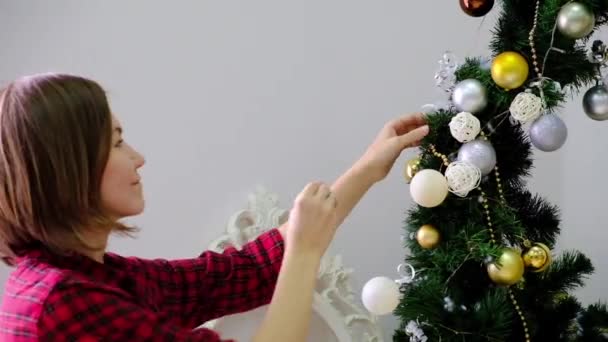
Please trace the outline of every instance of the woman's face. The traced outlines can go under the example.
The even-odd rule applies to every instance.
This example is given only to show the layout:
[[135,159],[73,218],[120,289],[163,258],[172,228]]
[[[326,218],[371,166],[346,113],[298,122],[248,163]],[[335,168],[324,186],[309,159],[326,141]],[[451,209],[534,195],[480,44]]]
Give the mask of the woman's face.
[[108,214],[117,219],[140,214],[144,208],[143,186],[141,182],[141,178],[138,173],[138,169],[144,165],[145,161],[142,155],[140,154],[124,141],[122,137],[122,128],[117,120],[113,115],[112,122],[112,143],[107,163],[102,177],[101,186],[101,199],[103,208]]

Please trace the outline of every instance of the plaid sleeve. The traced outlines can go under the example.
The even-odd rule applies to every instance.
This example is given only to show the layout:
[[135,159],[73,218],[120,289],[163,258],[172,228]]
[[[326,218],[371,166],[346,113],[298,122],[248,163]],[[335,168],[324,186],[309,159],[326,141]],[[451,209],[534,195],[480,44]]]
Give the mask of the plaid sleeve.
[[120,294],[97,287],[91,283],[75,283],[73,284],[60,284],[50,293],[44,303],[42,312],[38,320],[38,341],[45,341],[141,341],[157,342],[178,341],[222,342],[217,333],[209,329],[187,330],[169,322],[171,321],[151,311],[147,310],[128,301]]
[[283,258],[284,250],[284,241],[278,229],[272,229],[244,246],[240,250],[230,247],[222,253],[207,251],[201,254],[198,258],[168,261],[158,260],[147,261],[136,259],[131,261],[139,264],[138,269],[145,270],[147,278],[159,285],[163,292],[163,302],[160,306],[187,327],[196,327],[209,320],[231,314],[247,311],[269,303],[273,294]]

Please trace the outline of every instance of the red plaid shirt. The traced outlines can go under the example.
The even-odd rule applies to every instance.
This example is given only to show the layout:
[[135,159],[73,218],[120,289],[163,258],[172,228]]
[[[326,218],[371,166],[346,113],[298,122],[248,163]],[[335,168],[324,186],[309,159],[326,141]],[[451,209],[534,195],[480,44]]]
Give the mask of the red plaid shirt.
[[83,256],[60,257],[38,251],[30,253],[21,259],[7,282],[0,313],[0,341],[161,341],[222,341],[216,332],[198,327],[206,321],[230,314],[247,311],[269,303],[273,293],[284,253],[284,242],[277,228],[265,233],[239,250],[230,248],[221,254],[207,251],[198,258],[172,261],[129,258],[107,253],[103,265]]

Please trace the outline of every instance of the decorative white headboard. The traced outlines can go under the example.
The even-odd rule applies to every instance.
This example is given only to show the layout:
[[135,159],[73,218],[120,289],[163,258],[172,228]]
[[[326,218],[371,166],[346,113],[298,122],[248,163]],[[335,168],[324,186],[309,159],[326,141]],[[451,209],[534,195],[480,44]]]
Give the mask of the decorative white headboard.
[[[331,256],[327,254],[322,261],[317,280],[316,292],[314,296],[313,307],[315,315],[311,329],[310,341],[323,342],[382,342],[381,329],[377,326],[376,318],[361,306],[355,303],[356,296],[350,285],[349,277],[353,270],[344,266],[340,255]],[[254,239],[264,231],[281,225],[288,219],[289,211],[279,207],[278,195],[268,192],[264,187],[258,187],[256,191],[249,195],[247,208],[239,211],[230,217],[225,232],[210,244],[209,249],[220,252],[229,245],[239,248],[244,244]],[[218,330],[223,338],[247,339],[261,321],[265,307],[250,312],[226,317],[208,322],[203,326]],[[252,331],[242,331],[248,329]]]

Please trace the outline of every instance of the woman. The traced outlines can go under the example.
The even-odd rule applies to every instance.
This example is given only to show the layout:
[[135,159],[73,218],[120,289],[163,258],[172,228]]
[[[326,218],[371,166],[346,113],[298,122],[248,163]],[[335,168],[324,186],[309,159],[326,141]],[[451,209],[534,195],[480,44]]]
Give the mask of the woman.
[[220,254],[208,251],[193,259],[169,261],[122,257],[105,251],[109,235],[113,232],[131,234],[135,229],[118,222],[122,218],[140,214],[145,207],[139,170],[144,164],[144,158],[123,140],[121,125],[111,112],[103,89],[96,82],[80,77],[62,74],[45,74],[25,77],[11,83],[0,93],[0,248],[5,262],[16,267],[6,284],[0,311],[0,339],[7,341],[222,341],[216,332],[198,327],[207,320],[252,309],[270,303],[265,319],[257,331],[254,341],[303,341],[306,337],[311,314],[315,280],[320,261],[337,228],[369,188],[386,176],[402,150],[415,144],[429,132],[422,115],[409,115],[388,123],[362,157],[331,186],[318,182],[309,183],[297,197],[287,223],[262,235],[241,250],[229,249]]

